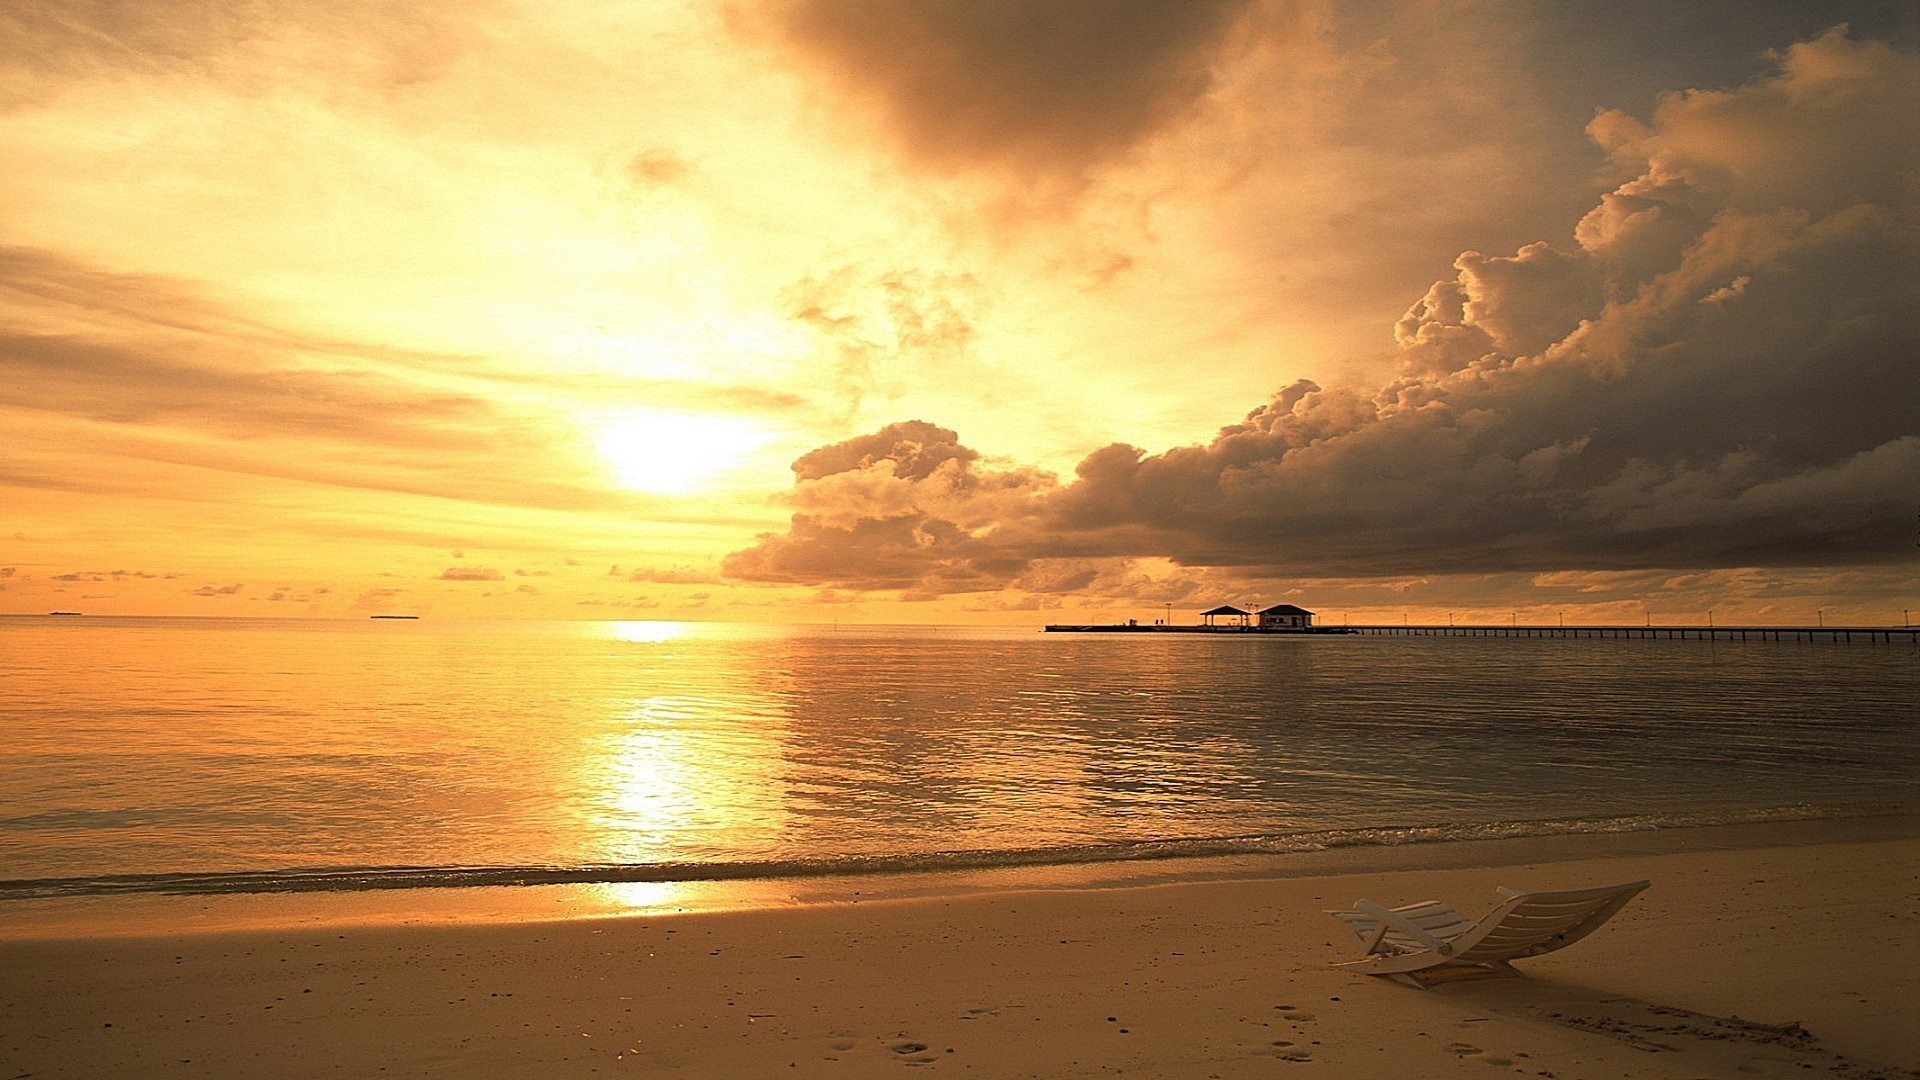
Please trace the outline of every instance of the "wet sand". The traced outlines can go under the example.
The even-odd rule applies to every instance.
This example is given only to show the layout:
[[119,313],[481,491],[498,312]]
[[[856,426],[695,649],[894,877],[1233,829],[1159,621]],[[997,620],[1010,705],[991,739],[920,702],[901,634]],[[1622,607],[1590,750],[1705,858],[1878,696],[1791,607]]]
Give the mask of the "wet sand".
[[[0,942],[0,1079],[68,1077],[574,1076],[881,1077],[911,1069],[989,1077],[1533,1076],[1558,1078],[1807,1076],[1920,1077],[1920,832],[1909,819],[1439,845],[1424,852],[1360,851],[1278,859],[1206,880],[873,899],[871,891],[785,908],[566,920],[334,924],[145,936],[50,937]],[[1357,954],[1357,941],[1324,911],[1366,897],[1389,904],[1439,897],[1476,916],[1498,902],[1493,887],[1572,888],[1645,878],[1655,884],[1603,929],[1564,951],[1520,962],[1527,978],[1464,982],[1424,991],[1330,967]]]

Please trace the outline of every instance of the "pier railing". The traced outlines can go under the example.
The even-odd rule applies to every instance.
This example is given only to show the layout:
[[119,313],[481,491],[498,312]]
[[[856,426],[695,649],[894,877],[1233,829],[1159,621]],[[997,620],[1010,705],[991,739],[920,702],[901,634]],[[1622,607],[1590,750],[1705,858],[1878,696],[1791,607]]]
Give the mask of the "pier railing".
[[1420,636],[1685,639],[1739,641],[1855,641],[1916,642],[1920,627],[1858,626],[1832,626],[1582,625],[1525,625],[1376,624],[1342,627],[1360,635]]

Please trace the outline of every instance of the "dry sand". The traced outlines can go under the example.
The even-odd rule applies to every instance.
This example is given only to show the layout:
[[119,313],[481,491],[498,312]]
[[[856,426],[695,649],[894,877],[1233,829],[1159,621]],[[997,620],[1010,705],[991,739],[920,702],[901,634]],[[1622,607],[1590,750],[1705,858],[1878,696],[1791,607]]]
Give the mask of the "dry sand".
[[[0,1080],[66,1077],[791,1077],[881,1077],[917,1070],[988,1077],[1398,1077],[1515,1075],[1556,1078],[1837,1076],[1920,1077],[1920,834],[1907,819],[1810,827],[1777,826],[1433,846],[1420,853],[1356,852],[1270,862],[1270,876],[1121,888],[1075,888],[670,916],[455,925],[340,925],[283,930],[0,942]],[[1325,910],[1365,897],[1393,904],[1437,896],[1476,915],[1495,904],[1494,885],[1566,889],[1642,878],[1655,884],[1602,931],[1564,951],[1520,963],[1528,978],[1457,983],[1425,991],[1332,969],[1357,943]]]

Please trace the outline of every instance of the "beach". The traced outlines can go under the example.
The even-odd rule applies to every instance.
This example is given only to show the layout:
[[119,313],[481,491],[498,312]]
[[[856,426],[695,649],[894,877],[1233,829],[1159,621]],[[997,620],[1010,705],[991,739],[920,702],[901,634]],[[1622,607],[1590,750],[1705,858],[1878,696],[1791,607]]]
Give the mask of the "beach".
[[[1166,879],[1150,885],[962,891],[887,899],[883,881],[777,908],[571,919],[349,919],[279,928],[164,933],[164,925],[0,942],[5,991],[0,1059],[5,1077],[187,1076],[892,1076],[909,1067],[976,1076],[1337,1077],[1523,1074],[1558,1078],[1920,1075],[1920,1037],[1910,1020],[1920,989],[1920,825],[1900,817],[1339,850],[1270,860],[1207,880]],[[1646,878],[1654,884],[1599,932],[1567,949],[1521,962],[1526,978],[1466,981],[1424,990],[1331,967],[1357,955],[1357,940],[1324,912],[1365,896],[1388,905],[1439,897],[1476,916],[1496,905],[1495,886],[1572,889]]]

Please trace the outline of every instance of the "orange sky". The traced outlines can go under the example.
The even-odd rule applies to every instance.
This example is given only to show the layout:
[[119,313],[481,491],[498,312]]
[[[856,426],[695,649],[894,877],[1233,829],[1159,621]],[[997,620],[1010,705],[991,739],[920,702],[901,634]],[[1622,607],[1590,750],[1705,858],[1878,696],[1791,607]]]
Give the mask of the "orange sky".
[[995,622],[1182,616],[1219,602],[1296,602],[1336,619],[1549,619],[1888,622],[1919,606],[1920,374],[1916,374],[1916,18],[1901,4],[1591,4],[875,0],[710,3],[26,3],[0,15],[0,612]]

